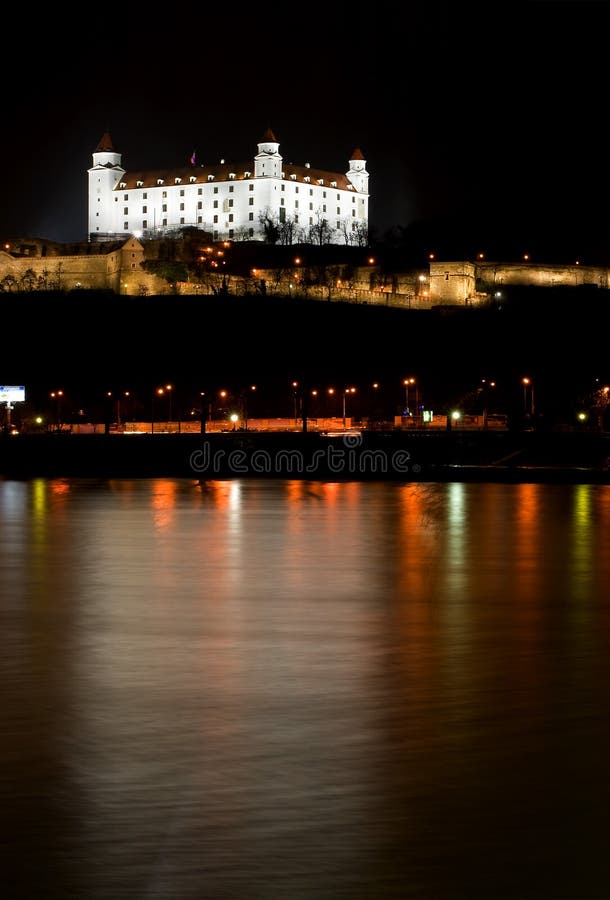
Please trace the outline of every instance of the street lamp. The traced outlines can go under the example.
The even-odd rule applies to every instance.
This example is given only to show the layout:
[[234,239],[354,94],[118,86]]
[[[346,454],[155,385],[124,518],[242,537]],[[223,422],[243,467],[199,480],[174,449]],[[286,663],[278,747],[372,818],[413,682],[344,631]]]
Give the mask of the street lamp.
[[529,413],[530,417],[534,415],[534,388],[532,380],[528,377],[522,377],[524,408],[524,415],[527,416],[528,414],[527,394],[528,386],[530,391]]
[[[241,393],[241,412],[245,430],[249,429],[248,428],[248,390],[244,389]],[[257,388],[256,385],[250,385],[249,390],[251,392],[255,392]]]
[[294,421],[295,427],[298,423],[298,389],[299,383],[293,380],[292,385],[294,393]]
[[60,390],[50,392],[50,397],[56,401],[56,430],[61,430],[61,404],[64,392]]
[[[410,387],[416,385],[416,379],[413,377],[411,377],[403,380],[403,384],[405,387],[405,413],[407,416],[411,415],[409,403],[409,396]],[[416,407],[417,405],[417,389],[415,386],[415,393]]]
[[343,423],[343,427],[346,428],[346,399],[348,394],[353,394],[357,391],[355,387],[344,388],[342,402]]

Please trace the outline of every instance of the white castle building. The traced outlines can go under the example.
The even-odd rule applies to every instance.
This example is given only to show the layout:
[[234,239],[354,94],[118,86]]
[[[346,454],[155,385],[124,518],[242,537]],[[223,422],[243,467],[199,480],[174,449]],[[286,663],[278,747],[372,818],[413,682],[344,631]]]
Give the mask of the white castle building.
[[88,171],[88,232],[90,241],[116,240],[131,234],[153,239],[169,235],[184,227],[196,227],[212,235],[214,240],[268,240],[271,231],[278,243],[302,242],[365,245],[368,238],[368,173],[361,149],[354,149],[345,174],[313,169],[308,162],[302,165],[285,164],[279,152],[279,142],[269,128],[258,143],[258,154],[249,162],[229,163],[222,160],[216,165],[197,165],[194,153],[189,167],[156,171],[127,172],[121,165],[121,154],[115,150],[110,136],[106,131],[93,153],[93,165]]

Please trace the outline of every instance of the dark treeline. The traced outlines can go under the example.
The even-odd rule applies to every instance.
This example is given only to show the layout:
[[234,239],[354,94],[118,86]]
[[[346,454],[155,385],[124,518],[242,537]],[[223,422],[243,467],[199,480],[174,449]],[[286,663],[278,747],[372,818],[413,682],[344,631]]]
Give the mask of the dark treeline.
[[561,416],[600,382],[610,380],[610,355],[607,347],[610,321],[610,292],[591,288],[524,288],[505,291],[502,303],[470,308],[436,308],[428,311],[282,298],[165,296],[129,298],[87,290],[71,294],[21,294],[2,297],[3,349],[1,356],[2,384],[25,384],[34,400],[61,386],[85,394],[125,388],[147,391],[156,383],[171,381],[194,392],[222,385],[238,387],[254,382],[266,385],[269,400],[294,380],[313,386],[381,383],[399,388],[402,378],[416,374],[428,404],[437,408],[462,401],[484,379],[497,381],[496,404],[507,408],[519,403],[518,383],[524,374],[536,380],[538,404],[552,417]]

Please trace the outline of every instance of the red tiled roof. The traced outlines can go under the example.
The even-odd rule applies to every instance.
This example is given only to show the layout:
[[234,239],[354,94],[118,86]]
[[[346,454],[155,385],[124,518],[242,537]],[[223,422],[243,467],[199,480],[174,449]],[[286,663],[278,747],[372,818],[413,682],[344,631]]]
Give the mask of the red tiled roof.
[[350,162],[352,160],[360,160],[365,161],[365,157],[363,155],[361,150],[357,147],[353,152],[350,158]]
[[279,143],[273,132],[271,128],[267,128],[260,142],[272,142]]
[[[244,172],[250,172],[254,177],[254,161],[243,163],[221,163],[214,165],[192,166],[159,170],[126,172],[116,185],[115,191],[129,190],[141,187],[145,189],[160,186],[157,182],[162,179],[164,186],[175,186],[177,178],[181,179],[181,185],[209,183],[209,176],[213,176],[213,182],[229,182],[229,174],[234,174],[236,181],[246,180]],[[336,182],[336,189],[347,190],[350,183],[345,174],[290,164],[283,164],[284,181],[295,181],[302,184],[307,176],[311,183],[316,183],[322,178],[324,187],[331,187],[330,182]],[[292,174],[297,177],[292,179]],[[192,177],[195,181],[191,182]]]
[[111,137],[109,133],[105,132],[99,142],[94,152],[115,152]]

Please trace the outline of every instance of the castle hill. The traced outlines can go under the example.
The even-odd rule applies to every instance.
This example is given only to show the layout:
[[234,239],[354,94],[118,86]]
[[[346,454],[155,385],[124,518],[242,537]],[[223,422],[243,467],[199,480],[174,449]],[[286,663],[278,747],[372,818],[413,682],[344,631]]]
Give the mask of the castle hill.
[[[129,172],[108,131],[99,139],[88,171],[86,240],[63,243],[36,236],[3,236],[0,251],[0,293],[7,336],[1,379],[8,393],[0,396],[3,434],[10,437],[54,437],[77,436],[113,437],[170,436],[262,440],[261,435],[335,436],[429,438],[417,453],[437,460],[431,438],[453,448],[443,462],[490,464],[540,458],[545,465],[555,458],[550,447],[564,447],[555,460],[566,466],[579,459],[596,471],[606,472],[610,387],[606,348],[609,269],[606,257],[580,258],[502,249],[490,238],[491,254],[435,225],[415,223],[377,238],[369,220],[372,177],[362,148],[351,151],[343,173],[283,160],[275,133],[266,129],[250,161],[200,161],[194,152],[187,167]],[[564,449],[596,436],[585,452]],[[464,451],[464,438],[482,448],[477,456]],[[514,434],[529,442],[529,450],[512,444]],[[14,403],[11,386],[25,389]],[[533,435],[545,437],[535,452]]]

